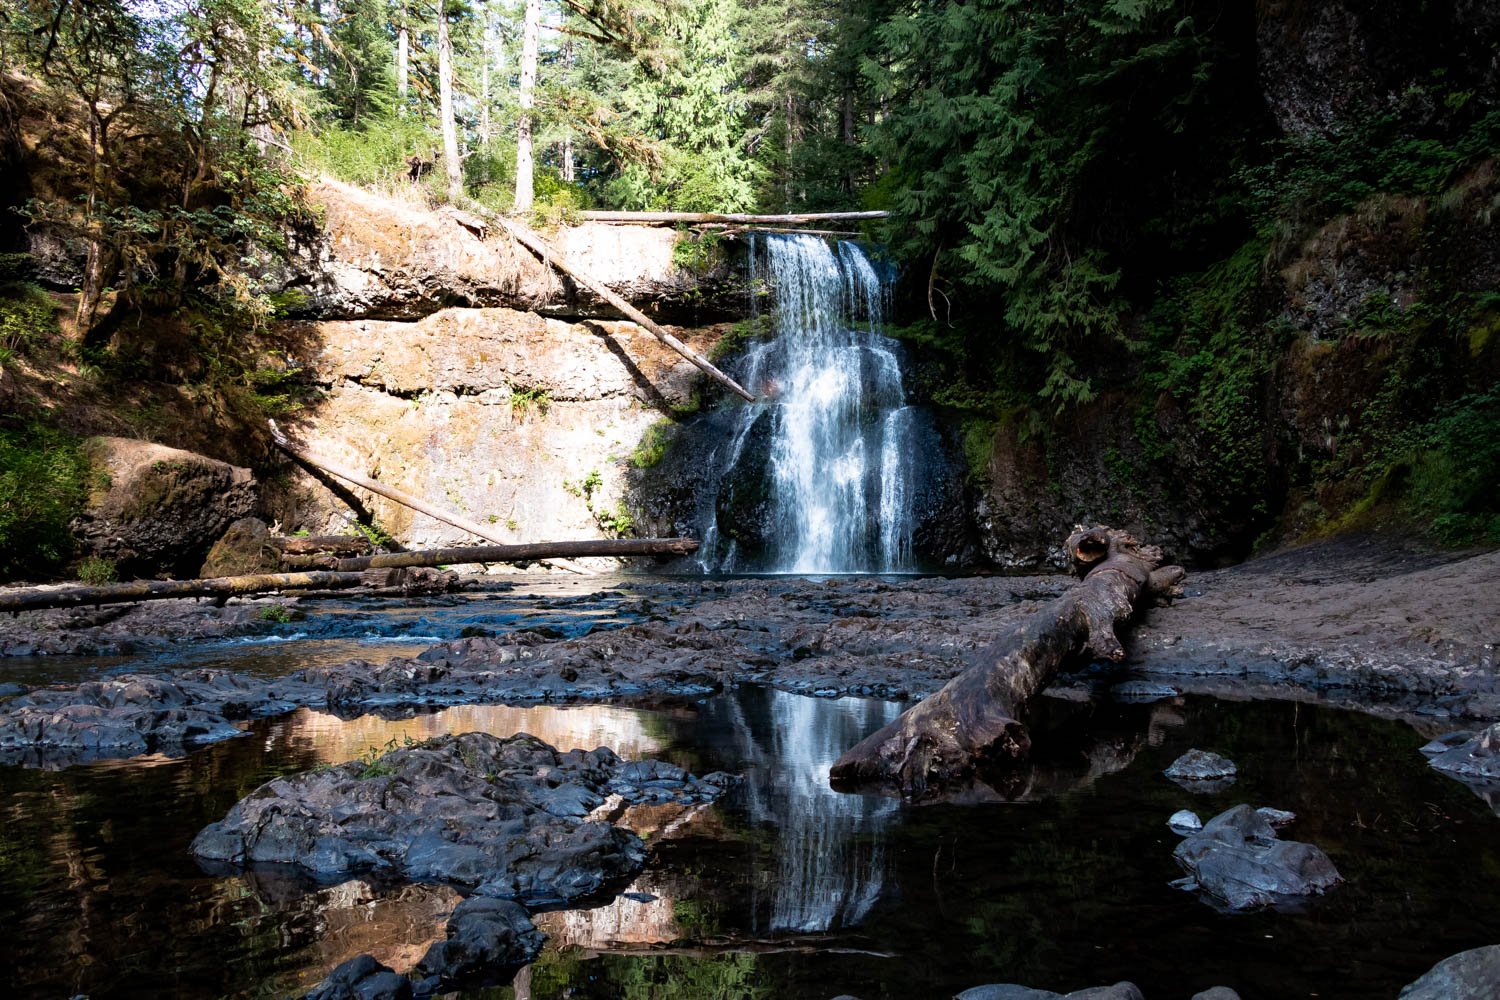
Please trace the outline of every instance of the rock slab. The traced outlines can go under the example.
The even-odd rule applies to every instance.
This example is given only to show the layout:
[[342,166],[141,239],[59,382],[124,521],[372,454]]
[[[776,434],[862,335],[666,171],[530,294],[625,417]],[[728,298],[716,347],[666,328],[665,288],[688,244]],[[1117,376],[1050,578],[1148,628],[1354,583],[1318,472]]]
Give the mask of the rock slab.
[[1311,844],[1279,840],[1273,826],[1253,808],[1242,803],[1209,820],[1200,832],[1187,838],[1174,850],[1174,858],[1187,871],[1198,888],[1231,910],[1245,910],[1291,902],[1321,894],[1344,880],[1325,853]]
[[273,779],[238,802],[223,820],[203,828],[190,848],[201,859],[238,863],[270,862],[294,865],[320,878],[380,867],[414,880],[432,880],[477,887],[480,895],[518,899],[530,906],[569,901],[601,892],[610,881],[633,875],[643,866],[644,846],[635,834],[589,816],[603,805],[649,802],[697,803],[713,800],[738,779],[721,773],[698,779],[677,766],[652,760],[625,762],[608,748],[563,753],[525,733],[503,739],[486,733],[465,733],[396,749],[374,760],[357,760],[332,768]]
[[1500,945],[1479,948],[1457,954],[1441,961],[1419,979],[1405,987],[1399,995],[1399,1000],[1491,1000],[1500,995]]

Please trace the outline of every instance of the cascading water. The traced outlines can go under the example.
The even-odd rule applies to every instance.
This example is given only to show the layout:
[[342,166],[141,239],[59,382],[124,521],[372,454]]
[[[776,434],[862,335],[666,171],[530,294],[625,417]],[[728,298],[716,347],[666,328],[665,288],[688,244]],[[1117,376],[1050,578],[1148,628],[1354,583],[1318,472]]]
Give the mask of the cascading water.
[[[746,556],[737,537],[726,537],[715,515],[704,528],[700,560],[704,570],[818,573],[910,571],[913,567],[913,459],[916,440],[912,408],[906,406],[896,342],[881,334],[889,300],[889,276],[850,241],[835,244],[807,235],[751,236],[749,250],[752,289],[761,280],[770,286],[774,336],[751,347],[737,369],[742,381],[764,401],[740,408],[723,454],[710,455],[710,463],[728,479],[761,478],[768,533],[760,555]],[[760,429],[765,446],[755,449],[756,468],[747,471],[747,445]]]

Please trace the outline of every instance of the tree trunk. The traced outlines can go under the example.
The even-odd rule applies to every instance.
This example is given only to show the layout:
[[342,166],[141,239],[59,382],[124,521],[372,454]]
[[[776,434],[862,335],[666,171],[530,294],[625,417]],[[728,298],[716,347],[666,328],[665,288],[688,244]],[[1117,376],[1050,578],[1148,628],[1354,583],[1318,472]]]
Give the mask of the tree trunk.
[[481,148],[487,149],[490,141],[490,106],[491,102],[490,81],[490,65],[493,40],[491,36],[489,24],[485,23],[481,65],[481,81],[479,137]]
[[399,104],[399,110],[400,114],[405,114],[409,85],[409,28],[403,24],[398,29],[397,64],[397,77]]
[[305,589],[339,589],[363,585],[362,574],[357,572],[295,572],[174,581],[140,581],[122,584],[57,588],[29,588],[0,593],[0,612],[83,606],[185,597],[209,597],[224,598],[276,590]]
[[1081,650],[1101,659],[1118,661],[1125,655],[1114,628],[1152,598],[1179,595],[1184,571],[1178,566],[1160,567],[1161,551],[1153,546],[1142,546],[1122,530],[1078,527],[1066,545],[1076,567],[1087,571],[1082,581],[1014,627],[1008,635],[976,654],[970,667],[939,690],[843,754],[831,769],[831,779],[839,786],[893,785],[907,798],[920,799],[938,786],[970,777],[978,768],[1026,756],[1031,741],[1020,719],[1030,699],[1047,688],[1064,662]]
[[599,210],[581,212],[583,220],[624,224],[661,225],[680,223],[771,224],[782,223],[790,224],[832,220],[863,220],[888,217],[887,211],[867,211],[762,215],[734,213],[676,212],[643,212]]
[[[570,184],[575,181],[574,144],[572,128],[567,126],[561,146],[561,175],[564,182]],[[565,85],[575,59],[573,42],[570,38],[563,44],[561,58],[563,69],[562,81]]]
[[540,22],[540,0],[526,0],[523,31],[519,97],[521,109],[517,131],[515,210],[525,212],[531,209],[534,197],[532,136],[533,130],[532,111],[534,107],[538,57],[538,37]]
[[321,553],[358,554],[368,554],[371,550],[372,546],[369,540],[361,536],[345,535],[315,536],[293,537],[274,536],[267,539],[268,544],[284,555],[303,555]]
[[445,2],[440,2],[438,13],[439,80],[440,98],[440,112],[449,202],[456,202],[462,194],[462,166],[457,143],[453,101],[453,52]]
[[699,542],[688,538],[651,538],[647,539],[595,539],[539,542],[485,546],[462,546],[439,549],[344,558],[329,554],[288,556],[282,561],[286,568],[307,569],[322,568],[344,572],[359,572],[364,570],[440,566],[465,563],[528,562],[549,559],[597,556],[613,558],[654,555],[689,555],[697,550]]

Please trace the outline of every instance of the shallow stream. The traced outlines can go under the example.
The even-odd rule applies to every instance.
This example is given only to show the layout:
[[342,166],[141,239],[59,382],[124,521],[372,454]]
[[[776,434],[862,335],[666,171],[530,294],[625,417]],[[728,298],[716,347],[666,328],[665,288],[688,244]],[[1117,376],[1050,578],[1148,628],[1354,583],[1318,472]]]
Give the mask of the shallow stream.
[[[539,915],[550,942],[540,959],[509,984],[470,995],[501,997],[942,997],[983,982],[1014,982],[1062,991],[1129,978],[1154,1000],[1186,997],[1213,984],[1233,985],[1246,999],[1390,997],[1447,954],[1500,941],[1500,818],[1463,786],[1429,769],[1417,749],[1427,738],[1405,724],[1308,704],[1179,697],[1149,704],[1043,699],[1032,724],[1040,759],[1003,790],[1013,800],[907,807],[892,799],[835,794],[825,776],[839,752],[898,713],[897,703],[808,698],[750,686],[702,700],[649,706],[459,707],[425,714],[347,719],[309,709],[253,724],[248,736],[172,757],[100,762],[51,771],[0,766],[0,985],[18,997],[275,997],[299,994],[343,960],[365,951],[402,970],[439,934],[457,896],[449,887],[385,885],[367,878],[320,886],[279,871],[205,871],[186,851],[197,831],[270,776],[352,758],[392,741],[460,731],[530,732],[562,748],[608,745],[623,755],[664,757],[700,773],[721,769],[747,774],[745,785],[694,815],[636,819],[652,855],[631,892],[601,906]],[[467,626],[555,628],[566,634],[637,620],[651,609],[628,585],[601,591],[512,592],[482,604],[347,604],[274,629],[283,641],[218,642],[126,660],[0,663],[1,680],[73,680],[92,671],[211,662],[257,672],[289,672],[317,657],[377,659],[420,649]],[[1284,835],[1325,848],[1349,882],[1297,912],[1222,913],[1178,888],[1167,816],[1186,807],[1206,818],[1240,801],[1292,810],[1300,818]],[[1166,780],[1160,771],[1192,746],[1222,752],[1239,763],[1239,783],[1222,793],[1195,795]]]

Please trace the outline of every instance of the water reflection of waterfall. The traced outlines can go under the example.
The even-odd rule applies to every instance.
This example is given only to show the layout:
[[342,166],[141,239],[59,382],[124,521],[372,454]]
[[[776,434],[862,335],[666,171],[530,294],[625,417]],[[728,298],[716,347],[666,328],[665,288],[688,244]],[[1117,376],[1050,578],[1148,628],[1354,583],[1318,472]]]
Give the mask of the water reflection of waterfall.
[[[890,296],[889,275],[851,242],[831,243],[806,234],[750,236],[749,250],[751,287],[769,286],[773,335],[754,343],[736,368],[737,377],[764,401],[739,408],[727,440],[707,462],[723,479],[720,491],[739,490],[727,505],[718,502],[702,527],[701,566],[717,571],[846,572],[913,570],[913,460],[920,446],[912,408],[905,405],[898,344],[882,334]],[[743,523],[748,510],[761,524]],[[757,545],[746,545],[745,534],[756,535]]]
[[[770,893],[768,926],[755,930],[815,932],[856,925],[877,901],[886,880],[885,831],[900,809],[897,799],[835,793],[829,785],[828,770],[842,751],[899,715],[900,704],[848,698],[830,702],[768,689],[768,713],[753,712],[755,720],[768,719],[769,729],[751,725],[738,699],[733,710],[739,717],[731,728],[747,741],[742,751],[752,763],[745,788],[745,807],[751,821],[771,825],[777,830],[776,871],[763,890]],[[756,921],[764,920],[765,906],[756,905]]]

